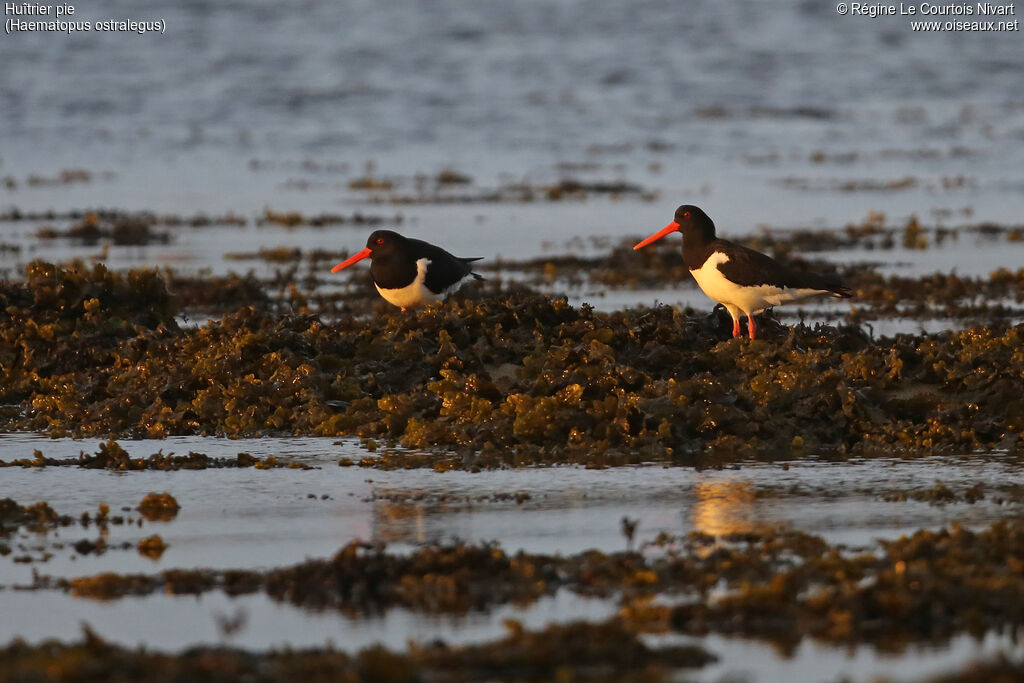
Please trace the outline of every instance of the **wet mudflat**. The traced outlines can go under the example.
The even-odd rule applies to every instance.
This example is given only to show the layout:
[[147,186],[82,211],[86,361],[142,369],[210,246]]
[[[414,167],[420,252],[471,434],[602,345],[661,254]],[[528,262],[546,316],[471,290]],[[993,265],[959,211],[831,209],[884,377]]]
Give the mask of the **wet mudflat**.
[[[350,667],[379,643],[407,668],[454,672],[485,655],[459,649],[458,665],[441,653],[405,652],[407,640],[491,649],[487,662],[523,648],[530,633],[543,640],[640,637],[646,649],[622,662],[593,664],[604,673],[693,669],[696,681],[756,671],[757,680],[779,680],[798,671],[859,678],[888,673],[930,675],[956,662],[1017,650],[1002,630],[1017,622],[1015,613],[989,612],[976,624],[955,592],[943,598],[941,578],[922,596],[913,572],[948,565],[951,581],[973,581],[969,600],[1007,600],[1015,573],[1002,573],[1022,546],[1015,530],[1024,496],[1013,481],[1018,459],[1006,454],[828,462],[812,457],[783,464],[742,463],[739,468],[702,470],[656,465],[595,469],[572,466],[481,471],[379,470],[368,465],[338,466],[363,450],[357,440],[263,438],[234,440],[188,437],[120,442],[129,458],[192,451],[225,461],[243,451],[259,461],[274,456],[284,467],[153,470],[96,469],[84,466],[106,443],[8,434],[0,440],[5,461],[26,460],[37,450],[55,465],[5,467],[3,492],[17,491],[23,506],[44,499],[54,513],[5,524],[0,597],[5,612],[34,614],[27,624],[5,621],[3,638],[80,640],[80,621],[94,630],[77,654],[52,651],[46,657],[94,657],[97,666],[125,667],[123,647],[172,652],[210,642],[249,649],[285,646],[340,649],[308,656],[333,658]],[[881,597],[867,597],[844,618],[839,598],[804,598],[808,616],[783,624],[773,621],[791,601],[786,591],[827,591],[834,580],[869,587],[876,581],[891,582],[888,600],[921,600],[928,610],[943,608],[946,618],[920,626],[895,602],[865,622],[858,614]],[[151,492],[170,492],[179,507],[172,516],[146,515],[139,503]],[[716,627],[713,613],[692,614],[701,605],[750,612]],[[138,541],[157,533],[168,547],[156,558],[138,552]],[[4,654],[5,666],[31,666],[32,656],[12,650]],[[596,626],[579,634],[549,631],[580,620]],[[562,665],[538,657],[536,674],[543,678]],[[691,652],[659,651],[664,646],[700,648],[718,659]],[[830,601],[820,628],[807,618]],[[514,667],[498,664],[502,676],[516,676]],[[946,530],[921,537],[920,528]]]
[[[628,241],[593,241],[591,256],[526,258],[494,264],[485,283],[442,305],[404,315],[382,303],[360,273],[333,283],[321,275],[345,250],[264,249],[225,260],[269,264],[261,273],[109,268],[83,263],[34,261],[2,286],[4,355],[0,447],[0,607],[32,618],[0,624],[0,665],[20,675],[62,662],[86,660],[100,672],[177,667],[183,676],[219,681],[227,672],[272,670],[285,677],[314,664],[335,677],[552,679],[564,671],[594,679],[792,680],[797,677],[924,680],[969,662],[1011,672],[1021,651],[1012,634],[1021,621],[1021,434],[1021,277],[1008,263],[1017,244],[1013,226],[961,227],[954,238],[937,225],[890,224],[873,219],[838,231],[761,233],[743,239],[803,267],[837,271],[858,290],[856,307],[826,305],[762,318],[763,340],[729,340],[729,322],[688,283],[676,247],[632,255]],[[884,266],[952,241],[999,245],[1008,267],[975,274],[888,273]],[[689,298],[687,306],[634,307],[650,288]],[[614,305],[585,306],[573,291],[594,291]],[[947,322],[928,335],[904,332],[936,317]],[[283,647],[302,648],[292,659],[273,653]],[[190,647],[215,648],[192,660]],[[852,260],[866,250],[876,261]]]
[[[1020,409],[1022,280],[1009,264],[1018,243],[1014,226],[944,228],[871,219],[838,231],[766,231],[743,240],[804,267],[841,273],[859,292],[855,307],[824,305],[762,318],[763,340],[729,340],[729,320],[688,283],[675,245],[633,255],[629,240],[593,240],[583,256],[502,260],[486,270],[489,280],[444,305],[402,315],[379,301],[361,273],[332,282],[321,274],[346,250],[266,248],[226,255],[225,264],[266,264],[251,273],[140,269],[119,272],[96,264],[32,262],[2,287],[4,359],[0,484],[4,515],[0,552],[0,602],[5,613],[33,614],[29,621],[3,621],[0,641],[27,640],[0,655],[10,672],[85,658],[101,671],[175,666],[186,676],[211,679],[247,668],[290,675],[316,661],[334,676],[547,679],[564,670],[588,678],[791,680],[795,677],[925,679],[972,660],[999,668],[999,656],[1016,657],[1021,556]],[[998,247],[1007,269],[943,275],[884,267],[958,241]],[[647,291],[684,298],[681,306],[634,307]],[[934,334],[907,334],[908,325],[926,326],[939,317]],[[114,225],[123,218],[84,217],[79,224]],[[281,647],[306,648],[293,660],[272,653]],[[185,647],[220,647],[192,661]],[[164,219],[171,234],[194,227]]]

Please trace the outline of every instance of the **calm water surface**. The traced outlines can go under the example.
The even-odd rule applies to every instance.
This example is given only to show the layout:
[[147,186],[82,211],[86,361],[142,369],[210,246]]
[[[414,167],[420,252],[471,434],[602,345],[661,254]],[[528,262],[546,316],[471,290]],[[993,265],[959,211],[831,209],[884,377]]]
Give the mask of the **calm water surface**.
[[[705,472],[656,466],[593,470],[571,467],[484,472],[382,471],[336,465],[340,458],[366,455],[355,442],[326,439],[269,439],[233,440],[179,437],[160,441],[122,441],[131,456],[194,450],[222,458],[245,452],[301,462],[318,469],[218,469],[170,472],[115,472],[62,468],[0,470],[0,497],[12,497],[24,504],[46,499],[56,511],[76,516],[106,502],[116,514],[123,507],[134,508],[148,491],[170,491],[182,506],[174,521],[109,527],[108,544],[131,543],[131,550],[111,549],[101,555],[77,555],[70,544],[98,533],[75,525],[43,536],[22,531],[7,541],[14,552],[0,560],[0,613],[26,616],[21,620],[0,619],[0,642],[19,635],[33,641],[49,637],[75,638],[83,621],[114,641],[168,650],[222,639],[217,619],[244,614],[245,626],[230,642],[250,647],[334,644],[350,649],[380,642],[400,649],[408,639],[477,642],[502,636],[504,618],[517,618],[532,627],[580,618],[603,619],[616,612],[615,601],[586,599],[564,591],[526,608],[506,607],[462,617],[429,616],[396,609],[371,618],[305,611],[255,595],[232,599],[216,592],[199,597],[158,595],[107,602],[78,599],[55,591],[27,592],[16,589],[32,583],[33,572],[60,577],[89,575],[104,571],[153,573],[168,568],[271,568],[329,556],[353,539],[385,542],[393,552],[404,552],[431,541],[496,541],[508,552],[576,553],[591,547],[613,552],[627,547],[619,525],[624,516],[638,521],[637,540],[696,531],[719,534],[774,528],[799,529],[854,548],[871,546],[875,540],[958,522],[976,528],[1019,511],[1016,504],[997,504],[998,491],[1015,481],[1016,464],[1000,456],[869,461],[832,464],[810,460],[788,466],[751,464],[743,469]],[[852,651],[806,643],[788,658],[762,644],[714,636],[702,641],[724,661],[702,673],[699,680],[717,680],[721,675],[757,671],[757,680],[784,680],[796,671],[865,676],[881,672],[930,673],[947,663],[1017,646],[995,634],[980,642],[963,636],[944,648],[913,649],[896,657],[863,647]],[[0,460],[30,457],[35,448],[54,458],[96,451],[99,442],[9,434],[0,436]],[[931,487],[940,482],[958,491],[980,482],[989,495],[979,503],[938,506],[915,502],[885,502],[881,492]],[[136,554],[134,544],[155,532],[170,546],[157,562]],[[28,555],[36,561],[16,564],[12,558]],[[518,503],[504,494],[529,493]]]
[[[376,173],[408,188],[413,175],[453,166],[489,188],[509,179],[549,182],[566,175],[605,180],[626,179],[663,192],[660,201],[609,215],[582,206],[563,215],[508,207],[474,207],[489,218],[483,230],[459,210],[423,211],[418,232],[462,240],[474,253],[491,254],[502,232],[514,232],[526,248],[554,234],[646,232],[685,199],[701,204],[731,232],[747,232],[753,225],[841,224],[877,209],[895,216],[968,208],[978,220],[1019,221],[1024,180],[1024,116],[1019,33],[912,33],[905,17],[839,17],[831,5],[803,0],[596,3],[579,0],[523,0],[495,3],[306,0],[296,5],[260,0],[214,3],[111,0],[78,7],[77,19],[125,16],[167,20],[162,36],[16,34],[0,42],[0,173],[19,181],[15,190],[0,189],[0,204],[26,209],[106,206],[179,212],[276,209],[335,210],[361,199],[346,186],[372,160]],[[26,185],[28,175],[55,176],[63,168],[89,169],[97,180],[51,188]],[[880,186],[898,188],[843,191],[837,187]]]

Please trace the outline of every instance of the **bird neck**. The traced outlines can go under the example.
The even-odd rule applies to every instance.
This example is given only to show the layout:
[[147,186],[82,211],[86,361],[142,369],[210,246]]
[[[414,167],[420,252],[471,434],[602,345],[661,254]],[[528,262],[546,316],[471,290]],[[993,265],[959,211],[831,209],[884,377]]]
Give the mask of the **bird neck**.
[[379,286],[390,289],[403,287],[413,282],[417,274],[417,266],[415,260],[411,255],[407,258],[402,257],[406,254],[404,249],[397,248],[387,254],[383,254],[372,259],[370,271],[374,282]]
[[688,227],[683,233],[683,244],[682,253],[685,262],[690,269],[700,268],[713,250],[713,244],[716,240],[714,225],[707,227]]

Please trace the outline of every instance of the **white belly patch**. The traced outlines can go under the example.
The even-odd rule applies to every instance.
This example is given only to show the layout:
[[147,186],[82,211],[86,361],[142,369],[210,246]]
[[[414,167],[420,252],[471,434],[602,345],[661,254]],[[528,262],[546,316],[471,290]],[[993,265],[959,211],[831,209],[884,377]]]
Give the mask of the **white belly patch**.
[[376,289],[385,300],[394,305],[403,308],[412,308],[425,305],[441,299],[444,295],[436,295],[424,285],[427,268],[431,262],[427,259],[422,258],[416,261],[417,273],[412,283],[402,288],[389,289],[383,288],[375,284]]
[[800,300],[820,294],[828,294],[825,290],[788,288],[769,285],[741,286],[727,279],[717,266],[730,260],[727,254],[720,252],[713,252],[701,267],[690,271],[701,290],[710,298],[728,307],[733,306],[748,314],[756,314],[769,307]]

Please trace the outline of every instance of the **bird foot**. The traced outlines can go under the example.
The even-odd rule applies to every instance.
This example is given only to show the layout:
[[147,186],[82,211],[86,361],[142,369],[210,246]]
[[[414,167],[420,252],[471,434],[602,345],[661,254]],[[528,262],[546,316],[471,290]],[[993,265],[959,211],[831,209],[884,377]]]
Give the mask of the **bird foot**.
[[739,320],[734,320],[733,325],[732,338],[738,338],[742,336],[741,331],[740,324]]
[[755,339],[756,331],[757,327],[753,316],[748,316],[748,333],[750,339]]

